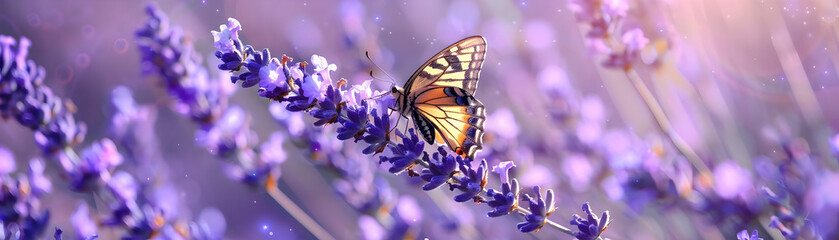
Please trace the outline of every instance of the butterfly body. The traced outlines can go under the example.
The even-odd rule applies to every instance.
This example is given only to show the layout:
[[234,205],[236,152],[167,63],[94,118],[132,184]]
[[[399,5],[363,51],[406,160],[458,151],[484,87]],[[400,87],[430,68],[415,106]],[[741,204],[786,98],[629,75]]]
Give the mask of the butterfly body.
[[392,92],[397,100],[396,106],[401,115],[412,119],[417,130],[428,143],[433,143],[437,138],[440,143],[445,143],[458,154],[465,157],[473,157],[476,152],[482,148],[482,138],[484,131],[485,112],[483,104],[474,97],[480,72],[486,51],[485,39],[480,36],[472,36],[459,41],[442,50],[422,65],[411,77],[403,88],[393,87]]

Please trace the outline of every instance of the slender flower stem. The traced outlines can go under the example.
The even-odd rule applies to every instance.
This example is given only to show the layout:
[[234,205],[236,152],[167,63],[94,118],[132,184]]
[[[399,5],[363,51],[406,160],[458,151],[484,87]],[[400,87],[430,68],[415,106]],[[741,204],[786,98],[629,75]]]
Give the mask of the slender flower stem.
[[667,135],[673,144],[688,160],[696,169],[706,176],[710,176],[710,170],[695,152],[678,134],[672,127],[663,109],[641,78],[633,69],[630,68],[624,71],[627,77],[632,83],[635,88],[644,101],[654,118],[660,130]]
[[64,148],[64,153],[67,157],[69,159],[74,163],[78,163],[80,158],[79,157],[75,150],[72,147],[68,146]]
[[268,194],[287,212],[313,235],[318,239],[336,239],[331,235],[321,226],[298,206],[287,196],[281,191],[276,183],[272,181],[268,181],[265,188]]
[[[550,220],[546,220],[547,225],[549,225],[554,228],[564,233],[569,235],[574,236],[574,233],[570,229]],[[527,215],[532,214],[530,211],[520,206],[517,206],[516,210],[521,214],[523,215]]]

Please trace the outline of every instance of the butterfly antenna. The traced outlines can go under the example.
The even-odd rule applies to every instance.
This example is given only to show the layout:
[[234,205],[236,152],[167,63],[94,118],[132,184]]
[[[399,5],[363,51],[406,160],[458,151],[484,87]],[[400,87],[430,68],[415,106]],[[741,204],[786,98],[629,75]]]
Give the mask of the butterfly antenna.
[[371,70],[369,73],[370,77],[374,80],[376,80],[386,82],[393,84],[393,82],[391,81],[379,78],[373,75],[373,71]]
[[[367,58],[372,64],[386,75],[391,81],[394,85],[396,84],[394,78],[392,77],[385,71],[374,61],[370,58],[369,53],[369,51],[366,51],[365,54]],[[373,76],[371,70],[371,77]]]

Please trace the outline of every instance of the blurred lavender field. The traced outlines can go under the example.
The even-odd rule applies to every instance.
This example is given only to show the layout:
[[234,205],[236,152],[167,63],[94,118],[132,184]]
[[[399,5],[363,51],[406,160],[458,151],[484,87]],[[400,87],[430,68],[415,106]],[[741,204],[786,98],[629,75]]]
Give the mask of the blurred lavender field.
[[[833,0],[783,1],[661,0],[457,1],[259,1],[181,0],[152,3],[144,1],[31,1],[0,1],[0,204],[4,239],[52,239],[58,227],[66,239],[84,239],[95,234],[101,239],[307,239],[332,237],[342,239],[594,239],[598,237],[612,239],[749,239],[753,229],[761,239],[839,239],[839,134],[839,112],[831,105],[839,99],[839,5]],[[450,162],[474,181],[485,169],[486,186],[466,186],[470,179],[455,177],[438,189],[423,192],[425,173],[418,154],[394,152],[396,146],[414,147],[394,132],[377,142],[375,130],[387,120],[392,128],[398,117],[381,117],[385,100],[360,98],[391,89],[387,73],[401,86],[424,61],[448,45],[474,34],[486,38],[487,51],[476,96],[486,107],[484,146],[472,162]],[[550,223],[523,217],[516,208],[493,201],[482,190],[499,190],[508,177],[503,168],[515,164],[509,173],[519,208],[532,211],[540,200]],[[318,97],[308,97],[284,79],[304,80],[316,75],[330,81],[317,82]],[[595,216],[609,212],[600,225],[586,218],[585,202]],[[397,167],[407,154],[414,172]],[[396,127],[412,143],[403,118]],[[425,145],[424,149],[436,162],[437,147]],[[288,111],[298,105],[285,94],[311,105]],[[319,120],[328,121],[337,105],[338,115],[324,128]],[[453,201],[470,190],[479,197]],[[304,61],[309,65],[299,73],[294,65]],[[365,51],[385,71],[379,70],[365,56]],[[342,119],[358,110],[359,118]],[[341,104],[327,104],[337,96]]]

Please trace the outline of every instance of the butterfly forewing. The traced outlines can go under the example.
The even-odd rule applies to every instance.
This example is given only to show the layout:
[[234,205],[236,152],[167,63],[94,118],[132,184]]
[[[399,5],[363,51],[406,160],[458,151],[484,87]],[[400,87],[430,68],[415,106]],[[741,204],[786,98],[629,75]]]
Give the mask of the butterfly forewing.
[[457,42],[446,48],[427,61],[414,73],[405,86],[406,94],[410,95],[411,92],[417,93],[423,87],[432,86],[445,86],[461,88],[473,96],[477,86],[480,72],[486,52],[486,43],[483,37],[479,36],[469,37]]
[[422,65],[407,82],[400,100],[400,109],[406,115],[410,114],[418,131],[428,143],[432,143],[437,137],[458,154],[467,157],[473,157],[477,150],[482,149],[482,138],[484,130],[485,113],[483,104],[473,97],[476,90],[479,76],[486,52],[486,44],[484,38],[480,36],[472,36],[459,41],[444,49]]

